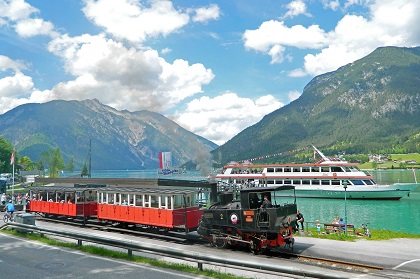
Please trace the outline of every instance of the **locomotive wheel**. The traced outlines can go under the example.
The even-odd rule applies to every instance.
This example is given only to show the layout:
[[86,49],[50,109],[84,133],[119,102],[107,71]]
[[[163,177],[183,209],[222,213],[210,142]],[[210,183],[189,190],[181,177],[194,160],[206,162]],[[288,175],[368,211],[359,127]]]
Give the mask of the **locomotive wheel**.
[[214,244],[217,248],[221,249],[226,247],[226,243],[227,243],[225,238],[221,237],[216,237],[215,241],[214,239]]
[[250,250],[254,255],[257,255],[261,253],[261,248],[260,250],[259,243],[257,241],[251,240],[249,244]]

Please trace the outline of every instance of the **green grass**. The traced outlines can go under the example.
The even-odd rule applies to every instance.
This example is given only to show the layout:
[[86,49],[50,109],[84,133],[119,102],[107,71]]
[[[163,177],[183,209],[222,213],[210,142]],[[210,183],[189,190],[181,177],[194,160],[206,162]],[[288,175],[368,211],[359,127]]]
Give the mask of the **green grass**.
[[[420,234],[414,234],[402,232],[396,232],[389,230],[369,229],[371,233],[371,237],[369,238],[365,236],[353,235],[350,234],[346,235],[343,233],[339,234],[335,233],[331,234],[327,234],[323,232],[319,235],[315,228],[308,228],[307,235],[311,237],[317,238],[337,240],[348,241],[355,241],[359,239],[365,239],[375,241],[387,240],[401,238],[407,238],[420,239]],[[356,229],[356,232],[362,232],[361,229]]]
[[[392,167],[396,169],[400,169],[400,161],[405,161],[414,160],[418,163],[414,165],[406,164],[405,163],[405,168],[412,168],[419,169],[420,167],[420,153],[412,153],[408,154],[389,154],[389,159],[391,160],[380,164],[377,164],[377,168],[383,168],[392,169]],[[370,162],[366,162],[357,166],[361,169],[372,169],[372,163]],[[395,160],[398,162],[393,162]]]
[[179,271],[186,273],[194,274],[221,279],[247,279],[244,277],[240,277],[229,274],[222,273],[212,270],[205,270],[201,271],[196,267],[182,264],[170,263],[145,257],[135,256],[129,256],[128,253],[121,252],[90,245],[78,246],[77,244],[73,243],[58,241],[47,237],[32,233],[24,233],[11,229],[7,229],[2,231],[3,232],[16,236],[40,242],[53,246],[63,247],[81,251],[98,256],[128,261],[157,267]]

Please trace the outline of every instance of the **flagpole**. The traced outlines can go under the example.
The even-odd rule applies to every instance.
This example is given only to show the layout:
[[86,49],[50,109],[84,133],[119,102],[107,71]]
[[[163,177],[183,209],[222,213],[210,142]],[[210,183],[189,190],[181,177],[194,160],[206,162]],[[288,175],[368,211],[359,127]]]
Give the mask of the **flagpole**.
[[14,164],[13,162],[12,173],[13,171],[12,176],[12,200],[13,202],[14,192],[14,184],[15,178],[14,180],[15,169]]
[[14,180],[15,170],[15,166],[14,168],[15,162],[15,152],[13,149],[12,160],[12,203],[14,200],[13,201],[14,193],[14,184],[15,178]]
[[10,160],[10,164],[12,164],[12,199],[11,199],[13,202],[14,192],[14,175],[15,171],[14,168],[15,154],[15,150],[13,150],[12,153]]

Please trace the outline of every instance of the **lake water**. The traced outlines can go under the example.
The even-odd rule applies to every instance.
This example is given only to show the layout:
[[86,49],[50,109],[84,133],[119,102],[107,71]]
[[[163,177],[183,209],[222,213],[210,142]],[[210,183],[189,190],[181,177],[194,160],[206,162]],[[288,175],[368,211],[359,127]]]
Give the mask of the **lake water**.
[[[347,200],[346,205],[346,210],[348,223],[360,228],[362,223],[369,223],[369,228],[380,229],[388,229],[393,231],[397,231],[420,234],[420,188],[416,188],[409,196],[397,201],[354,200]],[[330,223],[336,215],[344,218],[345,212],[345,205],[344,200],[312,199],[297,199],[298,209],[304,214],[305,220],[310,225],[314,226],[315,221],[319,219],[321,223]],[[369,171],[374,176],[376,181],[380,183],[414,182],[413,172],[408,170],[378,170],[380,171]],[[157,170],[143,171],[138,171],[128,170],[114,171],[92,171],[92,178],[158,178]],[[160,176],[160,178],[194,180],[201,180],[206,178],[200,172],[196,171],[189,171],[185,174]],[[60,177],[79,176],[81,173],[63,173]],[[420,174],[416,174],[419,182],[420,180]]]

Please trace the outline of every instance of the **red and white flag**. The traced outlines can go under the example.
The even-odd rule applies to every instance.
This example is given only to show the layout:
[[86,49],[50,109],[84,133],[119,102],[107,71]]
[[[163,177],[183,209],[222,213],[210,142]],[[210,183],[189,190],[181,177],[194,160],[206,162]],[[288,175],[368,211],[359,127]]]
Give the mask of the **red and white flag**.
[[12,165],[14,165],[14,159],[15,153],[13,152],[11,156],[10,163]]

